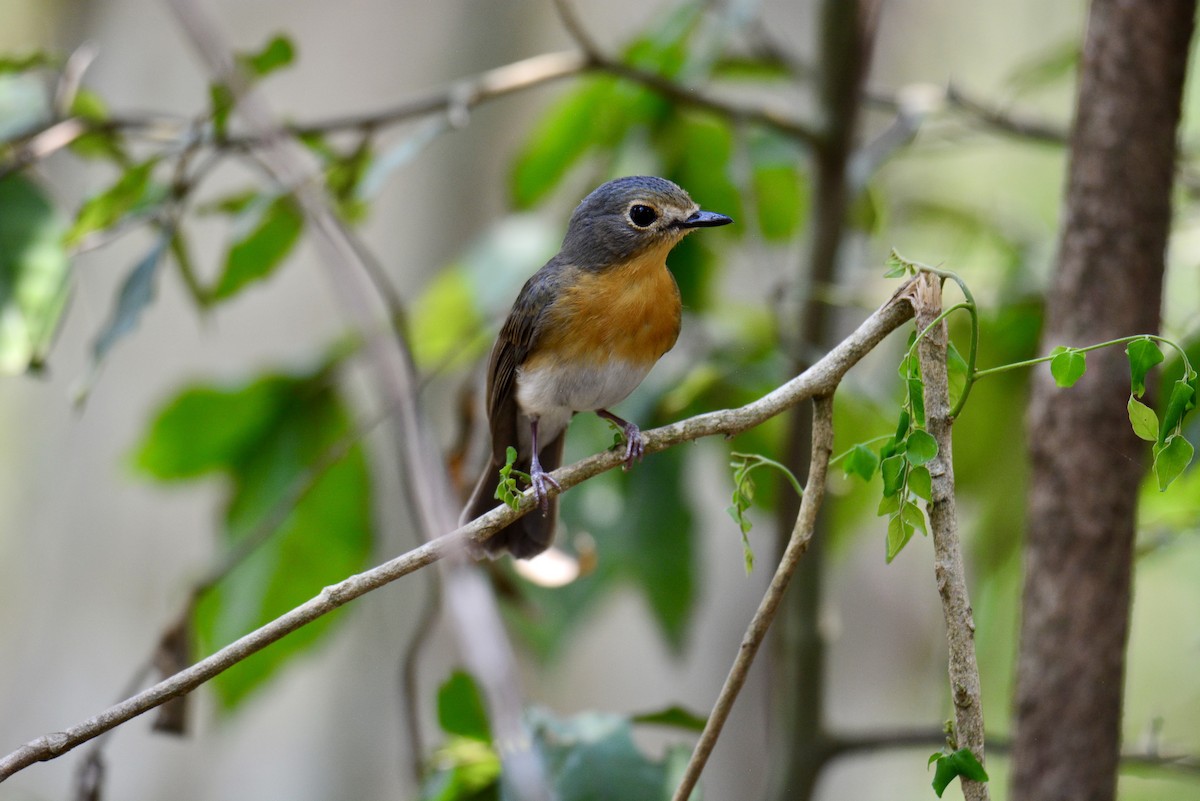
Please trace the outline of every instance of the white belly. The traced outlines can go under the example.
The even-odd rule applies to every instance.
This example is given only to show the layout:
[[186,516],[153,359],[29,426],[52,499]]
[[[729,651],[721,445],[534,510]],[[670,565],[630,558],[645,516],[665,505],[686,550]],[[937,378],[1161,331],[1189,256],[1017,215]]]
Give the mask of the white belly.
[[518,405],[527,416],[539,418],[539,444],[548,443],[566,427],[573,413],[607,408],[625,399],[643,380],[652,366],[637,365],[621,360],[613,359],[603,366],[594,365],[582,368],[556,366],[538,368],[531,370],[519,369],[516,377]]

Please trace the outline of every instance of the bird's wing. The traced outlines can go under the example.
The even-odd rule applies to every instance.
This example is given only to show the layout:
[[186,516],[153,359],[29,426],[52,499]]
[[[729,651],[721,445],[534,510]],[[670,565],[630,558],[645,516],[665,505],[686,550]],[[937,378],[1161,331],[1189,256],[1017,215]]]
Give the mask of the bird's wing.
[[[572,268],[562,266],[557,260],[552,260],[526,282],[501,330],[492,352],[488,370],[487,403],[494,454],[503,465],[505,449],[510,445],[516,447],[519,443],[516,375],[518,369],[533,352],[542,333],[542,324],[547,312],[558,295],[564,272]],[[523,462],[530,454],[521,454]]]

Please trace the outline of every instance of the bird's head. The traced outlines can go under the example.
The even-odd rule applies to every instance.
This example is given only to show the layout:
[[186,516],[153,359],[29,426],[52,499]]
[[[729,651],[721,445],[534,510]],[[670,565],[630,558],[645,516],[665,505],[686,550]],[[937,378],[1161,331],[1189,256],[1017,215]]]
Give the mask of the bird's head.
[[722,226],[731,223],[732,219],[724,215],[702,210],[681,187],[663,178],[647,176],[629,176],[604,183],[583,199],[572,215],[562,247],[562,256],[570,262],[586,269],[597,269],[626,263],[656,249],[668,250],[689,233],[698,228]]

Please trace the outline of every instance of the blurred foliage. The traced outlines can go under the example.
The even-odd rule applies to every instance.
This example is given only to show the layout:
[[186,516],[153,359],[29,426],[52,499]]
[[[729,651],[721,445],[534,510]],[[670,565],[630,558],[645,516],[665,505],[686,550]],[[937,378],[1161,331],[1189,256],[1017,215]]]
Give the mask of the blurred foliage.
[[19,174],[0,179],[0,373],[7,374],[39,369],[52,342],[68,296],[68,260],[61,244],[65,231],[64,221],[43,191],[32,181]]
[[[195,614],[194,628],[204,652],[218,648],[275,618],[363,567],[371,547],[370,479],[362,445],[347,443],[354,436],[346,409],[335,388],[333,366],[327,364],[308,374],[269,374],[235,387],[200,385],[185,388],[157,412],[137,451],[136,464],[141,471],[159,481],[186,481],[217,474],[228,482],[222,537],[227,550],[245,549],[244,558],[234,563],[231,571],[203,593]],[[336,621],[336,613],[321,618],[217,677],[212,684],[225,707],[232,707],[276,674],[281,666],[319,641]]]
[[[689,750],[671,746],[662,760],[650,760],[634,745],[633,723],[695,729],[697,718],[684,710],[670,709],[631,718],[615,714],[589,713],[561,719],[545,710],[535,708],[527,711],[527,720],[532,736],[532,743],[555,798],[565,801],[670,801]],[[420,801],[494,801],[515,796],[503,786],[499,757],[481,701],[479,689],[470,675],[457,670],[438,691],[439,723],[447,738],[435,751],[424,785]],[[699,800],[698,791],[691,797]]]

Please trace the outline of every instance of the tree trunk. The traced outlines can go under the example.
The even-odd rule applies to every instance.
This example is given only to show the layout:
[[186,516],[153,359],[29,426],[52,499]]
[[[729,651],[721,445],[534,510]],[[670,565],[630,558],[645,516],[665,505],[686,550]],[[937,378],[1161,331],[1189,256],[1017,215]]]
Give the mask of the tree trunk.
[[[1072,390],[1058,390],[1046,369],[1037,370],[1028,421],[1031,466],[1022,625],[1017,679],[1013,798],[1043,801],[1114,799],[1120,742],[1125,646],[1128,628],[1136,499],[1148,448],[1132,435],[1124,407],[1129,391],[1128,366],[1119,347],[1090,353],[1087,374]],[[1048,297],[1043,346],[1091,344],[1130,334],[1155,332],[1158,328],[1181,96],[1196,0],[1094,0],[1090,9],[1082,64],[1058,263]]]

